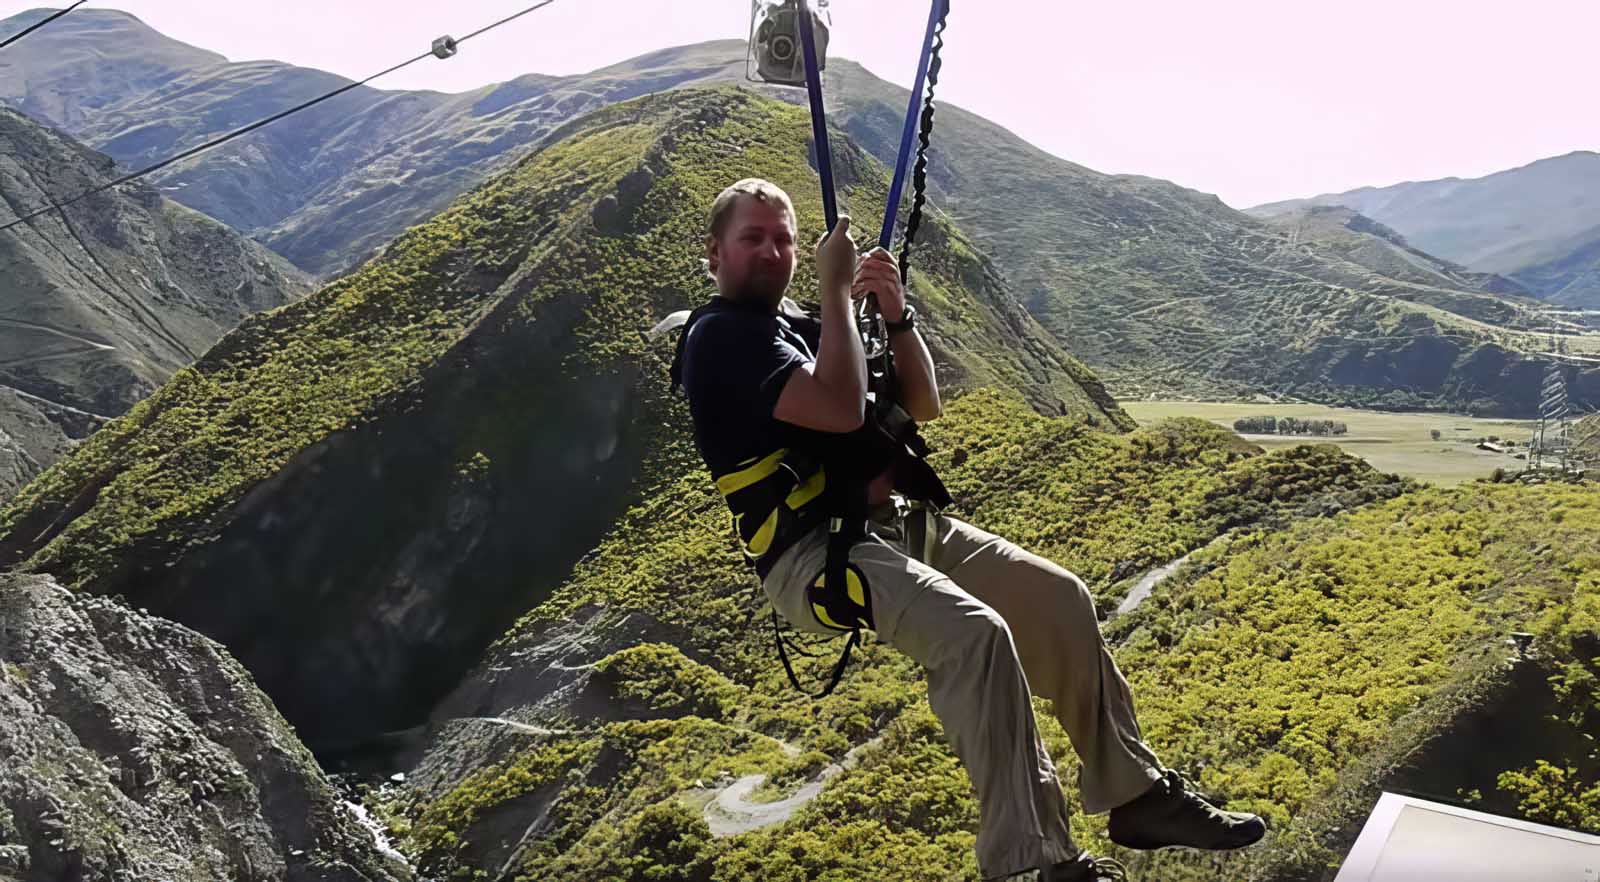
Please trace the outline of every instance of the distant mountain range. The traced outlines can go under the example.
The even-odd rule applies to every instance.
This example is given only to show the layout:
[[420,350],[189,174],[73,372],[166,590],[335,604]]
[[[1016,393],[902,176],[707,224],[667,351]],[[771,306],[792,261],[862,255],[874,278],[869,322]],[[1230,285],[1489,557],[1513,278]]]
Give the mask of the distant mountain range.
[[[0,496],[8,495],[108,418],[122,414],[180,368],[184,368],[247,315],[295,300],[309,289],[309,280],[283,259],[218,222],[161,197],[156,190],[141,184],[107,192],[0,233],[0,442]],[[15,112],[0,108],[0,223],[82,192],[115,177],[114,162]]]
[[1475,179],[1450,178],[1361,189],[1257,206],[1248,212],[1258,217],[1271,217],[1313,205],[1343,205],[1398,230],[1417,247],[1475,270],[1509,276],[1536,295],[1562,305],[1600,310],[1600,152],[1577,151]]
[[[426,91],[391,91],[362,87],[153,177],[170,196],[254,237],[311,273],[328,275],[348,268],[512,161],[557,126],[593,109],[663,88],[709,79],[730,79],[732,57],[723,43],[699,51],[659,53],[578,77],[533,75],[455,95]],[[125,12],[84,9],[50,24],[0,56],[0,101],[58,127],[131,166],[145,165],[350,82],[341,76],[273,61],[228,62],[222,56],[169,39]],[[33,9],[0,22],[0,35],[19,30],[49,13]]]
[[[1102,174],[1047,154],[979,116],[941,104],[930,170],[932,198],[994,259],[1030,313],[1123,396],[1272,396],[1381,407],[1443,409],[1527,415],[1543,371],[1535,355],[1548,345],[1540,329],[1577,329],[1538,301],[1513,296],[1517,286],[1389,242],[1360,246],[1285,230],[1228,208],[1214,197],[1147,177]],[[723,41],[663,50],[577,77],[531,75],[458,95],[361,89],[154,176],[162,191],[251,235],[313,274],[336,276],[583,113],[633,96],[690,85],[744,81],[743,44]],[[62,127],[130,165],[150,162],[348,81],[276,62],[233,63],[162,36],[123,12],[80,10],[14,46],[0,66],[0,99]],[[831,118],[836,128],[881,161],[893,161],[907,92],[844,59],[832,58],[827,73]],[[1600,370],[1577,369],[1573,393],[1580,402],[1600,403]],[[37,10],[0,23],[0,34],[38,18]],[[804,100],[797,90],[761,90],[793,102]]]

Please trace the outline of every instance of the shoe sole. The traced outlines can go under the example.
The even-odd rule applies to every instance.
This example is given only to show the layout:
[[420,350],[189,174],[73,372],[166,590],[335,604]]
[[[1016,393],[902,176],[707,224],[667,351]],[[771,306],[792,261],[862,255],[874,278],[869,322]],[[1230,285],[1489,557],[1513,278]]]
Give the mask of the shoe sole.
[[1133,850],[1148,851],[1163,851],[1181,849],[1208,851],[1229,851],[1248,847],[1257,843],[1265,836],[1265,829],[1260,834],[1236,844],[1227,844],[1211,846],[1168,843],[1159,843],[1152,840],[1126,839],[1111,835],[1110,840],[1116,845]]

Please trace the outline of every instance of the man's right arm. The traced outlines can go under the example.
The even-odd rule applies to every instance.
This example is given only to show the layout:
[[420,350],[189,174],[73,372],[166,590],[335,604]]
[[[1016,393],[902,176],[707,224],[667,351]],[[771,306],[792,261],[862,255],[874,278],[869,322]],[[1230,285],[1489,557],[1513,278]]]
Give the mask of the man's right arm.
[[864,423],[867,380],[864,349],[854,324],[851,306],[851,287],[856,260],[855,246],[848,233],[849,217],[841,217],[837,228],[821,241],[817,250],[818,277],[821,285],[822,326],[816,361],[792,372],[777,401],[773,414],[777,419],[806,428],[827,432],[842,433],[857,430]]

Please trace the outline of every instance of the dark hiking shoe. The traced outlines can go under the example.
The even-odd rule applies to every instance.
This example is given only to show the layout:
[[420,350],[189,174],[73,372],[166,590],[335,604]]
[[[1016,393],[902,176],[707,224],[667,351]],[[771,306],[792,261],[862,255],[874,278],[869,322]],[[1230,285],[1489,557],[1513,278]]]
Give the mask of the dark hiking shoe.
[[1114,843],[1130,849],[1151,850],[1172,847],[1187,847],[1212,850],[1236,849],[1255,843],[1265,835],[1266,828],[1262,818],[1252,814],[1220,810],[1202,796],[1175,770],[1166,770],[1162,778],[1147,792],[1131,802],[1111,810],[1109,817],[1109,837]]
[[1129,878],[1125,866],[1114,860],[1081,854],[1077,859],[1057,864],[1040,872],[1039,882],[1128,882]]

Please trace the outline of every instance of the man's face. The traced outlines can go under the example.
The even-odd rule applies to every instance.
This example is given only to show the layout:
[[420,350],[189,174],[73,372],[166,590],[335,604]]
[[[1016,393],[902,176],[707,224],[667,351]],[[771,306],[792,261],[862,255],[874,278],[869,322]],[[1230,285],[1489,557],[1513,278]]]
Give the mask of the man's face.
[[730,299],[760,302],[776,308],[791,282],[795,266],[795,231],[783,206],[740,195],[721,238],[709,238],[707,246],[708,265],[722,295]]

